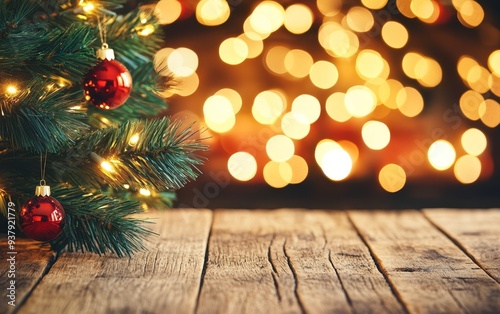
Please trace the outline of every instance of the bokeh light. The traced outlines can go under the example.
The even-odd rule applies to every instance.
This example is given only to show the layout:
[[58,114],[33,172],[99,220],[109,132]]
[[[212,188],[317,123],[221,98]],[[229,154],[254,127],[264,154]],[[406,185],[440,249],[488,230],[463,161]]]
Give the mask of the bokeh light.
[[469,184],[475,182],[480,176],[482,167],[481,162],[476,156],[466,155],[459,158],[456,162],[454,168],[454,174],[458,181],[464,184]]
[[324,89],[328,89],[332,87],[336,84],[339,77],[338,71],[336,67],[333,63],[327,61],[321,60],[316,62],[311,66],[309,75],[312,83],[319,88]]
[[220,25],[227,21],[230,15],[230,8],[228,2],[225,0],[201,0],[196,7],[196,17],[199,23],[206,26],[215,26]]
[[316,97],[307,94],[303,94],[298,96],[293,100],[292,105],[292,111],[306,118],[309,124],[313,123],[319,118],[321,111],[321,106],[319,101]]
[[393,193],[397,192],[403,188],[406,182],[406,174],[403,168],[396,164],[388,164],[383,167],[380,171],[378,177],[379,182],[382,187],[385,191]]
[[393,21],[388,21],[383,25],[381,34],[384,41],[387,45],[393,48],[398,49],[403,48],[407,44],[409,37],[408,31],[401,23]]
[[242,181],[248,181],[252,179],[256,175],[257,171],[257,163],[255,158],[250,154],[246,152],[236,152],[229,157],[227,164],[227,168],[230,174],[236,179]]
[[260,93],[255,97],[254,102],[252,108],[252,114],[256,121],[262,124],[273,124],[284,111],[286,107],[285,104],[284,99],[277,91],[273,90],[268,90]]
[[168,68],[171,70],[174,75],[182,77],[186,77],[191,75],[197,70],[198,66],[198,57],[196,53],[192,50],[184,47],[180,47],[172,51],[169,55],[167,61]]
[[245,41],[240,38],[236,37],[232,37],[225,40],[220,44],[219,49],[219,55],[222,61],[228,64],[233,65],[239,64],[243,62],[248,56],[248,52],[249,50],[247,45]]
[[301,34],[307,32],[311,28],[313,21],[313,14],[310,8],[303,4],[293,4],[286,8],[284,18],[284,25],[286,29],[290,32],[294,34]]
[[368,87],[358,85],[350,88],[347,91],[344,99],[346,108],[349,113],[350,114],[355,117],[363,117],[368,115],[374,110],[377,103],[377,99],[375,95]]
[[455,161],[456,155],[455,149],[451,143],[445,140],[437,140],[429,146],[428,155],[428,159],[431,165],[436,169],[441,171],[447,169],[451,167]]
[[469,155],[478,156],[484,152],[487,146],[487,139],[484,133],[480,130],[476,128],[470,128],[463,133],[461,139],[461,143],[463,148]]
[[267,154],[271,160],[278,162],[283,162],[289,160],[293,156],[295,151],[295,147],[293,141],[288,137],[284,135],[276,135],[271,137],[266,144],[266,150]]
[[365,144],[371,149],[376,150],[380,150],[384,148],[389,144],[390,140],[390,131],[386,124],[382,122],[372,120],[365,123],[362,128],[362,137]]

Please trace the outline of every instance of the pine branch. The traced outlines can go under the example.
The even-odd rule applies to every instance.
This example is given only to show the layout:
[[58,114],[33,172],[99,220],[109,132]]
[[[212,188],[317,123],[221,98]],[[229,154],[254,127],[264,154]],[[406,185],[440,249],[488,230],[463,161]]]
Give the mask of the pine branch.
[[[161,119],[149,120],[129,121],[118,127],[111,127],[94,132],[77,142],[73,148],[69,150],[67,155],[76,160],[87,160],[90,155],[108,161],[114,169],[111,173],[104,171],[98,164],[85,164],[69,167],[63,176],[75,186],[103,182],[117,189],[121,189],[124,184],[128,184],[134,191],[143,188],[159,191],[178,189],[197,177],[200,172],[197,166],[203,162],[203,158],[195,153],[206,150],[206,146],[202,145],[199,141],[190,139],[197,132],[188,127],[181,130],[178,122],[171,123],[167,117]],[[140,135],[137,143],[130,145],[130,139],[136,135]]]
[[108,197],[103,194],[93,193],[77,188],[61,189],[53,189],[52,195],[63,204],[66,214],[65,226],[61,235],[51,243],[52,248],[57,251],[66,250],[70,252],[93,252],[99,254],[115,254],[120,257],[133,255],[136,251],[144,250],[143,240],[154,233],[143,225],[149,221],[131,217],[131,215],[142,212],[138,202],[120,200]]
[[71,109],[81,94],[67,93],[65,89],[60,89],[56,91],[49,91],[39,84],[33,84],[28,86],[13,99],[0,99],[0,138],[9,143],[10,148],[21,148],[39,153],[47,151],[54,153],[72,144],[75,139],[88,129],[87,125],[81,121],[85,116],[82,111]]

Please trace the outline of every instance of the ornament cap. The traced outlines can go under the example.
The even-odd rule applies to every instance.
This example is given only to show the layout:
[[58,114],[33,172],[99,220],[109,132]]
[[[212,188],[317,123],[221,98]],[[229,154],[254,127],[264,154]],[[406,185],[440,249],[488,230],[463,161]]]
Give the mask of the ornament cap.
[[110,48],[109,47],[106,43],[103,43],[101,47],[101,48],[96,51],[96,57],[100,60],[106,60],[110,61],[115,59],[114,50]]
[[35,193],[36,196],[50,196],[51,192],[50,190],[50,186],[44,185],[38,185],[40,186],[36,186]]

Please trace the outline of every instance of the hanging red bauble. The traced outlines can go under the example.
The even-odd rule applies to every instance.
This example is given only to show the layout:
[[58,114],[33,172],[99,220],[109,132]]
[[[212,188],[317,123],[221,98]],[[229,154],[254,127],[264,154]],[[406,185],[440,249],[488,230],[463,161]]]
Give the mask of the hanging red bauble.
[[124,65],[114,59],[114,54],[113,50],[108,48],[107,44],[103,44],[102,48],[97,51],[97,59],[103,60],[88,72],[84,80],[84,84],[85,98],[98,108],[105,109],[114,109],[124,104],[130,94],[132,86],[132,78],[130,73]]
[[63,230],[65,218],[65,212],[61,204],[54,198],[50,196],[50,187],[45,185],[36,186],[35,196],[25,202],[21,209],[19,216],[21,228],[25,235],[32,239],[40,241],[49,241],[53,240],[59,236]]

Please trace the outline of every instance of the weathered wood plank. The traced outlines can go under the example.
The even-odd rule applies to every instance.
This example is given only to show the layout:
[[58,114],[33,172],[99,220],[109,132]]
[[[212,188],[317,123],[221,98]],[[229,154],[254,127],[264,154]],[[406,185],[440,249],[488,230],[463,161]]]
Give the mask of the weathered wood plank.
[[[40,313],[41,309],[46,313],[193,313],[196,305],[208,236],[211,224],[212,214],[209,210],[173,210],[157,214],[158,218],[153,228],[160,236],[151,238],[147,252],[138,253],[133,258],[101,257],[91,254],[62,254],[29,297],[19,313]],[[147,217],[154,217],[154,213],[148,213]]]
[[209,247],[208,263],[200,298],[198,313],[323,313],[377,312],[392,313],[404,311],[390,290],[382,275],[377,270],[368,250],[348,221],[345,213],[307,210],[283,210],[268,211],[239,211],[222,210],[216,211]]
[[[11,313],[19,308],[23,301],[31,292],[46,270],[51,265],[55,258],[55,254],[50,250],[49,246],[41,246],[40,242],[19,237],[20,235],[16,238],[14,250],[9,249],[7,241],[7,236],[1,237],[0,250],[1,265],[0,270],[1,274],[0,279],[1,298],[0,307],[0,313]],[[11,290],[15,291],[15,299],[13,303],[16,306],[8,305],[12,298],[7,297]],[[11,286],[11,280],[16,281]],[[9,259],[14,258],[12,264]],[[14,252],[17,254],[11,254],[7,252]],[[13,286],[16,289],[9,289]]]
[[369,246],[389,280],[391,281],[410,313],[497,313],[500,306],[500,286],[468,257],[457,246],[438,230],[419,211],[409,210],[394,212],[383,211],[371,212],[351,211],[349,215],[363,238]]
[[484,209],[478,210],[471,209],[467,210],[463,209],[425,209],[424,213],[438,228],[444,232],[470,256],[479,265],[498,282],[500,283],[500,209]]

